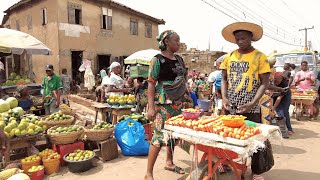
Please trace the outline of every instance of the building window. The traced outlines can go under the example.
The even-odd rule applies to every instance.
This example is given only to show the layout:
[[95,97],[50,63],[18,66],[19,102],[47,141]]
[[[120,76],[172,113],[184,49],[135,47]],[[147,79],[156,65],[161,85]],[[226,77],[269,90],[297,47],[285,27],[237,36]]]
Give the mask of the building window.
[[20,30],[20,21],[18,20],[16,20],[16,28],[19,32]]
[[32,17],[33,16],[29,15],[27,17],[27,22],[28,30],[32,29]]
[[68,6],[68,22],[71,24],[80,24],[78,25],[82,24],[82,14],[81,5],[73,4],[74,3],[69,3]]
[[130,20],[130,34],[133,35],[138,35],[138,21],[139,20],[132,18]]
[[42,23],[42,25],[46,25],[48,23],[47,14],[47,8],[43,8],[42,11],[41,19]]
[[145,26],[145,37],[150,38],[152,38],[152,24],[151,23],[147,23],[146,21]]
[[101,24],[101,28],[103,29],[112,30],[112,9],[102,8]]

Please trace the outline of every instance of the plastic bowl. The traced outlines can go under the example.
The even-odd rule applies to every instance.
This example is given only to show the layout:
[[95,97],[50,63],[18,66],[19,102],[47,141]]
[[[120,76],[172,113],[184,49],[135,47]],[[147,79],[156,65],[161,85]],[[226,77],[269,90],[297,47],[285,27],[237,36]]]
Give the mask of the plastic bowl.
[[44,168],[43,169],[35,172],[29,172],[27,173],[29,176],[31,180],[43,180],[45,172],[44,174],[45,171]]
[[182,109],[182,114],[185,120],[186,119],[191,119],[195,120],[199,119],[201,112],[187,112],[183,110]]
[[70,172],[74,173],[83,172],[87,171],[93,167],[92,159],[95,157],[95,152],[92,157],[88,159],[80,161],[71,161],[66,159],[66,157],[71,153],[67,153],[69,154],[64,155],[63,160],[64,158],[64,161],[68,163],[68,168]]

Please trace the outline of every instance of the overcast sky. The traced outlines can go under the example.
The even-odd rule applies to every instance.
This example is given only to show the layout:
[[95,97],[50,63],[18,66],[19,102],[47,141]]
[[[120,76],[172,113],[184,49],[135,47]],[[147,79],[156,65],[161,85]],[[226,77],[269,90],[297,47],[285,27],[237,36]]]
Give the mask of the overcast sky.
[[[312,45],[315,50],[320,50],[320,25],[318,9],[320,6],[320,1],[316,0],[223,0],[115,0],[135,9],[166,21],[166,25],[160,26],[160,31],[171,29],[177,31],[181,38],[181,41],[187,44],[188,48],[193,47],[204,50],[209,48],[210,43],[210,50],[217,50],[230,51],[236,48],[236,46],[225,41],[221,35],[221,30],[227,25],[236,21],[247,21],[257,23],[263,26],[264,34],[263,38],[258,42],[254,43],[254,46],[267,54],[274,50],[283,51],[287,51],[295,49],[302,49],[299,45],[304,46],[304,31],[297,31],[302,28],[314,26],[314,29],[308,31],[308,40],[311,41]],[[3,11],[20,0],[0,0],[0,18],[2,22]]]

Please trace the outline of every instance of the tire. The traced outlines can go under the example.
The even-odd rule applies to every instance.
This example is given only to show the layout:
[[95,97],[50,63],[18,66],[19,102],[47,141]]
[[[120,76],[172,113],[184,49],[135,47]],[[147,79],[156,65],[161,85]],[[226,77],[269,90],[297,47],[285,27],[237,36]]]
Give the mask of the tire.
[[[208,169],[208,162],[207,160],[205,161],[200,163],[197,167],[197,168],[192,171],[189,176],[190,178],[190,180],[203,180],[206,175],[207,175]],[[215,172],[213,179],[212,177],[211,180],[217,180],[217,176]],[[214,167],[214,163],[213,161],[213,165]]]

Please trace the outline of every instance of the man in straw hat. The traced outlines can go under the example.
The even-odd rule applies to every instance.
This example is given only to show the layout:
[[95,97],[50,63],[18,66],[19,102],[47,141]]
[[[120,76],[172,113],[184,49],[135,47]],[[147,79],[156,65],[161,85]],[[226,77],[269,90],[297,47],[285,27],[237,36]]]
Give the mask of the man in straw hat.
[[[226,56],[220,67],[222,71],[222,96],[224,108],[228,111],[232,107],[236,107],[236,113],[246,116],[248,120],[255,121],[253,122],[261,123],[261,119],[259,101],[265,92],[269,84],[270,68],[267,58],[267,56],[252,46],[252,41],[257,41],[261,39],[263,34],[263,29],[259,25],[246,22],[236,22],[225,27],[222,31],[222,36],[228,41],[238,45],[239,49],[233,51]],[[254,171],[254,164],[252,164],[251,168],[253,172],[253,179],[264,179]]]

